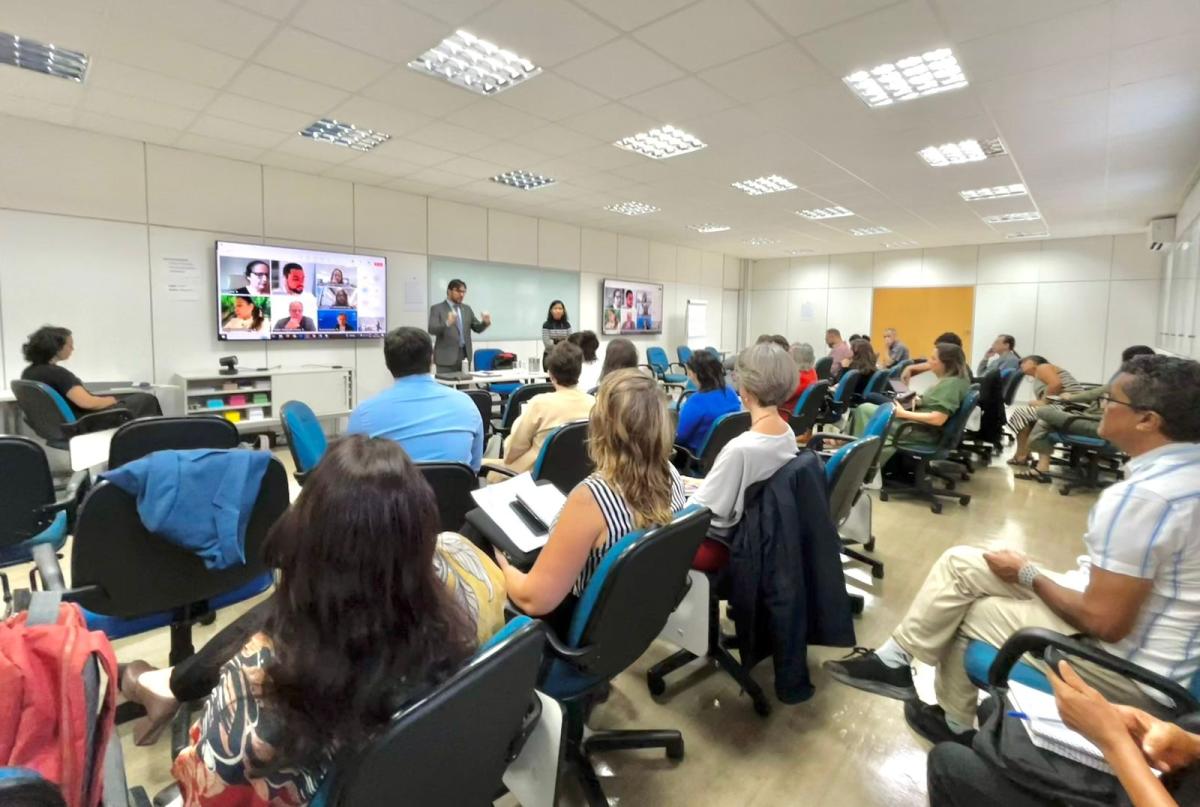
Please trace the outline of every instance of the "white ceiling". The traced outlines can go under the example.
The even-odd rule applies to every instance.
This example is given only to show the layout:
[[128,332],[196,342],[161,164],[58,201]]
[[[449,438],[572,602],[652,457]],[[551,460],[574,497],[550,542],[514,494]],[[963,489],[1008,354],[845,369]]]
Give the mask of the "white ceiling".
[[[1200,161],[1200,0],[405,0],[0,0],[0,29],[89,53],[93,63],[84,85],[0,66],[0,111],[202,152],[755,257],[880,249],[887,242],[909,240],[926,247],[1003,240],[1008,231],[1037,229],[1038,222],[988,227],[982,216],[1038,208],[1055,238],[1135,231],[1154,216],[1174,213]],[[404,65],[458,27],[527,56],[546,71],[521,86],[487,99],[409,70]],[[950,45],[971,83],[967,89],[871,110],[840,81],[856,69]],[[666,122],[684,128],[710,144],[704,151],[657,162],[614,147],[610,142]],[[930,169],[914,154],[921,146],[998,135],[1011,155],[964,166]],[[303,139],[295,132],[321,116],[391,133],[392,140],[367,154]],[[796,191],[750,198],[730,186],[731,181],[778,173],[800,185]],[[970,203],[959,200],[959,189],[1025,182],[1033,197]],[[515,168],[558,177],[555,186],[522,193],[487,180]],[[821,222],[802,220],[793,210],[843,204],[858,216]],[[634,219],[606,211],[604,205],[626,200],[649,202],[662,212]],[[890,235],[852,238],[849,227],[888,226]],[[728,223],[729,232],[701,235],[686,224]],[[775,239],[772,246],[749,246],[749,238]]]

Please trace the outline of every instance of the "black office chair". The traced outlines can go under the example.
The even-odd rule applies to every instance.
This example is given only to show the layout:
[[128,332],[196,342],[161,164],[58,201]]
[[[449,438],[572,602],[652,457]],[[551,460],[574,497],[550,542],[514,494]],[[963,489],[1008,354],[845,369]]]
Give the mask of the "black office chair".
[[[1025,376],[1019,369],[1007,369],[1002,371],[1003,384],[1002,388],[1003,400],[1007,413],[1007,407],[1013,406],[1015,402],[1015,397],[1020,388]],[[1011,443],[1016,441],[1016,434],[1007,426],[1007,421],[1002,431],[1002,438]]]
[[566,637],[548,636],[555,659],[538,688],[565,706],[567,729],[567,761],[581,781],[588,803],[593,807],[605,807],[609,804],[588,756],[591,752],[627,749],[664,748],[669,759],[680,760],[684,755],[684,741],[679,731],[597,731],[584,738],[584,726],[591,697],[642,656],[657,636],[686,590],[687,572],[712,520],[710,510],[692,506],[678,512],[669,525],[625,535],[605,555],[576,606]]
[[396,804],[436,806],[490,805],[503,787],[500,779],[512,757],[533,692],[542,660],[546,631],[541,623],[519,616],[466,666],[419,701],[397,713],[389,726],[336,772],[327,804],[331,807],[373,807]]
[[979,405],[981,412],[980,425],[978,429],[973,431],[966,431],[958,449],[963,456],[978,455],[986,465],[993,456],[1002,453],[1007,414],[1004,401],[1005,385],[1004,371],[999,368],[993,368],[977,379],[980,392]]
[[485,446],[494,433],[493,418],[493,393],[486,389],[471,388],[463,390],[473,401],[479,410],[483,424],[483,434]]
[[[534,481],[550,481],[564,494],[568,493],[594,470],[587,446],[589,422],[584,419],[561,425],[549,433],[543,442],[531,471]],[[497,473],[510,477],[517,476],[516,472],[506,468],[485,466],[480,472]]]
[[817,381],[805,389],[801,395],[789,418],[789,424],[794,434],[800,436],[812,430],[826,405],[826,401],[829,385],[829,381]]
[[746,411],[723,414],[714,422],[697,452],[693,453],[682,444],[675,444],[676,464],[682,474],[703,478],[711,468],[720,452],[731,440],[750,429],[751,424],[750,413]]
[[214,415],[198,415],[196,416],[168,417],[157,416],[141,418],[122,424],[113,435],[110,445],[108,467],[112,469],[160,450],[219,449],[233,449],[239,446],[239,434],[235,425],[224,418]]
[[132,413],[119,406],[77,417],[65,399],[56,391],[44,383],[32,381],[14,380],[10,385],[19,408],[26,422],[34,432],[52,448],[67,451],[71,437],[116,427],[134,418]]
[[818,359],[815,363],[814,368],[816,372],[818,380],[829,380],[832,372],[832,356],[825,356]]
[[434,492],[439,512],[440,530],[445,531],[459,532],[466,520],[466,514],[476,506],[470,493],[478,488],[479,480],[478,475],[467,464],[448,462],[418,462],[417,466]]
[[528,400],[537,395],[555,391],[552,383],[532,383],[521,385],[508,396],[501,418],[493,423],[494,432],[502,437],[498,457],[503,458],[504,447],[503,442],[511,432],[515,422],[521,413],[523,406]]

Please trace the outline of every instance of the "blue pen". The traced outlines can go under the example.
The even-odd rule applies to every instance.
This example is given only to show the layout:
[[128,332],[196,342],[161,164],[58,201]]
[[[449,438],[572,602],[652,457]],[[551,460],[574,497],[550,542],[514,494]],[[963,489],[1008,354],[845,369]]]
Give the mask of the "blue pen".
[[[1026,713],[1015,711],[1008,711],[1006,716],[1023,720],[1030,721],[1031,719]],[[1053,722],[1063,724],[1062,719],[1047,717],[1038,718],[1038,720]]]

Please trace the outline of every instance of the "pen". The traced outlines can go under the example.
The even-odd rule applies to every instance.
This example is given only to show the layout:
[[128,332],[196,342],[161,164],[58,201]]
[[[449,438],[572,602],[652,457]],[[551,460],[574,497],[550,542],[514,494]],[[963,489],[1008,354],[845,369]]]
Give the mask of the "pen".
[[[1018,711],[1008,711],[1006,716],[1028,721],[1033,720],[1026,713]],[[1050,717],[1041,717],[1037,720],[1043,721],[1054,722],[1065,725],[1061,719]]]

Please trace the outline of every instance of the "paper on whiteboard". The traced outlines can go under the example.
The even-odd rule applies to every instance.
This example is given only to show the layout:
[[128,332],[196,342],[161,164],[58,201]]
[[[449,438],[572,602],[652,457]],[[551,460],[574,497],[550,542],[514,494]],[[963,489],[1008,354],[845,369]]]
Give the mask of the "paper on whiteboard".
[[707,301],[701,300],[688,300],[686,312],[686,339],[706,338],[707,314]]

